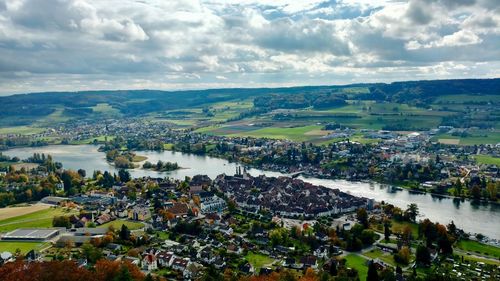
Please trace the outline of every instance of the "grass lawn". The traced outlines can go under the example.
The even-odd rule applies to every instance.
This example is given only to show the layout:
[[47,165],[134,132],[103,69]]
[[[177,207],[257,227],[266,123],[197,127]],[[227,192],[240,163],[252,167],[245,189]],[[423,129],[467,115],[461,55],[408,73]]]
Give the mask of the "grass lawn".
[[412,231],[412,236],[415,238],[419,237],[418,236],[418,225],[414,223],[406,222],[401,222],[394,220],[391,221],[392,225],[392,232],[402,232],[406,226],[410,226],[410,227]]
[[377,259],[377,258],[388,264],[393,265],[391,266],[396,266],[396,264],[393,257],[390,253],[384,252],[382,250],[378,249],[374,249],[370,251],[363,254],[365,256],[371,259]]
[[366,264],[367,260],[359,255],[355,254],[350,254],[344,257],[347,261],[346,266],[357,270],[359,275],[359,280],[366,280],[367,276],[368,267]]
[[264,266],[266,266],[272,264],[274,261],[275,260],[265,255],[260,254],[252,252],[249,252],[245,257],[246,260],[257,270],[258,270]]
[[457,243],[458,248],[468,252],[491,256],[491,257],[500,258],[500,248],[470,240],[462,240]]
[[163,146],[164,150],[172,150],[172,149],[174,145],[175,144],[169,143],[165,143]]
[[124,223],[129,229],[130,230],[135,230],[140,229],[144,227],[144,224],[137,222],[130,221],[124,220],[116,220],[109,222],[99,226],[97,227],[101,228],[108,228],[111,226],[112,226],[116,229],[120,229]]
[[146,156],[139,155],[135,155],[132,160],[134,162],[140,162],[144,161],[148,159]]
[[36,227],[45,228],[52,227],[52,220],[54,216],[68,215],[76,213],[75,211],[71,211],[60,208],[50,208],[48,209],[42,210],[31,213],[5,219],[0,221],[0,232],[8,232],[20,228],[29,228]]
[[40,250],[45,247],[48,246],[48,243],[34,242],[10,242],[0,241],[0,252],[8,251],[14,254],[16,250],[16,249],[20,249],[22,254],[25,254],[30,251],[34,249],[35,250]]
[[477,163],[491,165],[495,165],[500,166],[500,158],[498,157],[486,155],[477,155],[473,157],[475,158]]

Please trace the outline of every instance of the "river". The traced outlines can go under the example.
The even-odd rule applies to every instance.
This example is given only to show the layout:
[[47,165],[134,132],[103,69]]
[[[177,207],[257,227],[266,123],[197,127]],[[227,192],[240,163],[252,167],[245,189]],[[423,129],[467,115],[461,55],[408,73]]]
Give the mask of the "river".
[[[405,209],[409,203],[414,203],[418,205],[422,218],[426,218],[446,224],[453,220],[458,227],[472,233],[481,233],[495,239],[500,239],[500,205],[485,203],[479,204],[473,204],[467,200],[445,198],[429,194],[416,193],[406,190],[395,190],[387,186],[376,183],[362,182],[354,182],[342,180],[333,180],[299,177],[301,180],[331,188],[336,188],[354,195],[372,198],[378,201],[385,201]],[[155,163],[159,160],[173,162],[177,162],[183,169],[162,173],[154,171],[141,169],[131,169],[130,172],[133,177],[149,176],[154,177],[170,177],[180,179],[198,174],[205,174],[213,179],[221,173],[234,174],[238,165],[223,159],[168,151],[157,152],[153,151],[138,151],[135,153],[148,157],[148,162]],[[85,169],[88,175],[92,174],[94,170],[108,171],[118,173],[117,169],[106,161],[104,153],[97,151],[98,146],[88,145],[55,145],[46,147],[24,148],[18,148],[2,151],[4,155],[15,156],[25,160],[36,152],[52,155],[55,161],[62,162],[64,167],[68,169]],[[283,174],[277,172],[265,171],[257,169],[248,169],[249,173],[254,176],[263,174],[269,176],[279,176]]]

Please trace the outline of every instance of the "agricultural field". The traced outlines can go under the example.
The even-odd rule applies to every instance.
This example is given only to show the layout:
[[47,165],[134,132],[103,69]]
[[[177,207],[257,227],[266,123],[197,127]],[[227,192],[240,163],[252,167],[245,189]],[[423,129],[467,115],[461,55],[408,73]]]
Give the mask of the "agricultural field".
[[37,134],[42,132],[46,129],[42,128],[27,126],[15,126],[13,127],[6,127],[0,128],[0,135],[5,134],[13,134],[28,135]]
[[500,166],[500,157],[498,157],[487,155],[475,155],[474,158],[475,158],[477,163],[489,165],[495,165]]
[[466,136],[456,136],[449,134],[438,134],[432,138],[433,141],[437,141],[444,144],[451,144],[468,145],[491,144],[495,144],[500,143],[500,132],[496,131],[478,130],[473,130]]
[[33,205],[28,206],[12,207],[0,208],[0,222],[4,220],[32,213],[43,210],[47,209],[51,206],[44,204],[35,204]]
[[55,208],[51,207],[46,209],[28,213],[22,215],[12,216],[6,219],[0,220],[0,232],[8,232],[20,228],[27,228],[34,227],[47,228],[52,226],[52,220],[54,216],[68,215],[77,213],[75,211],[59,208]]
[[97,113],[107,115],[118,115],[120,114],[119,110],[114,108],[107,103],[98,103],[96,106],[92,107],[91,108],[94,113]]
[[140,229],[144,227],[144,224],[139,222],[135,222],[126,220],[115,220],[110,222],[109,222],[99,226],[99,228],[108,228],[112,226],[112,227],[116,229],[120,229],[122,226],[123,225],[127,226],[129,229],[130,230],[136,230]]

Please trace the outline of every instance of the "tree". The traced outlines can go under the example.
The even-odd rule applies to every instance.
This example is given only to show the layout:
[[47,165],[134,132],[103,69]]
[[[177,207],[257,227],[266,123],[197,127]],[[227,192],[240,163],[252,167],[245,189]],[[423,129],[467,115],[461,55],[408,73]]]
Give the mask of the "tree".
[[428,249],[425,245],[420,245],[417,247],[416,254],[416,260],[417,264],[419,264],[425,266],[429,265],[431,261],[430,253]]
[[408,219],[409,221],[414,222],[416,221],[416,217],[418,216],[419,212],[417,204],[413,203],[411,204],[409,204],[407,210],[405,211],[405,215]]
[[124,169],[120,169],[118,173],[118,175],[120,179],[121,182],[129,182],[131,180],[131,176],[129,171]]
[[71,223],[69,217],[65,216],[54,216],[53,219],[52,223],[53,227],[62,227],[69,228],[71,227]]
[[83,169],[78,169],[77,172],[80,176],[81,178],[85,178],[86,176],[86,171]]
[[386,219],[384,222],[384,237],[387,243],[390,239],[390,235],[392,234],[391,228],[391,224],[390,220]]
[[406,265],[409,263],[410,259],[410,251],[408,247],[407,246],[403,246],[400,251],[394,255],[394,260],[398,263],[404,264]]
[[365,208],[359,208],[357,212],[357,217],[358,221],[362,224],[364,228],[368,228],[369,226],[368,218],[368,214]]
[[[120,270],[116,276],[115,275],[114,281],[133,281],[132,277],[129,270],[128,269],[125,265],[122,265]],[[151,275],[147,275],[150,277],[151,279]]]
[[374,262],[372,261],[370,261],[369,264],[367,276],[367,281],[377,281],[379,280],[379,276],[378,275],[376,266]]
[[125,241],[131,240],[130,239],[130,231],[126,225],[124,224],[123,223],[119,234],[120,239],[124,240]]

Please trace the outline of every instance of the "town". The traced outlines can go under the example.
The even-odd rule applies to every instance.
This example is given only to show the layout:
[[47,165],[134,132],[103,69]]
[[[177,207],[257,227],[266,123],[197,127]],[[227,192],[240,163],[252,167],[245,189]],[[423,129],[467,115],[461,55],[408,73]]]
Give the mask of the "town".
[[[148,279],[229,280],[253,277],[334,280],[364,280],[368,278],[380,278],[384,280],[443,280],[444,276],[450,280],[495,280],[499,277],[498,248],[480,242],[483,237],[472,237],[455,226],[452,221],[446,225],[418,219],[418,206],[411,203],[406,210],[368,198],[357,197],[341,191],[311,184],[292,177],[250,176],[245,167],[239,166],[232,175],[222,174],[213,179],[204,175],[197,175],[183,180],[151,177],[133,178],[125,168],[117,175],[98,171],[88,178],[85,171],[65,170],[48,155],[33,155],[39,167],[31,170],[11,168],[0,179],[10,193],[2,195],[2,204],[9,204],[38,201],[39,203],[17,208],[40,208],[39,211],[5,221],[0,220],[0,247],[8,247],[10,251],[2,250],[0,273],[20,263],[27,263],[28,267],[39,262],[54,260],[75,260],[75,273],[93,268],[106,272],[107,263],[123,264],[106,274],[133,274]],[[466,245],[482,247],[483,252],[470,254]],[[38,217],[36,213],[44,213],[53,217]]]

